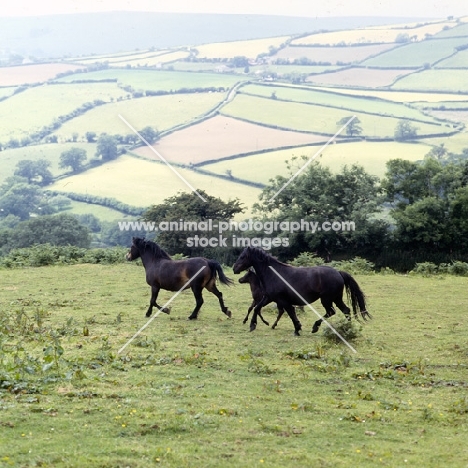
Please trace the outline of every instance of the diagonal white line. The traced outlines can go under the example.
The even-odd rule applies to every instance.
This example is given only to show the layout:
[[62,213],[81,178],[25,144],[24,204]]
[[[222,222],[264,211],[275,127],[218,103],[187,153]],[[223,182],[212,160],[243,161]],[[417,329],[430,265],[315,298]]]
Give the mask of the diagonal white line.
[[272,202],[299,174],[326,148],[326,147],[335,140],[335,138],[357,117],[354,115],[347,121],[345,125],[340,128],[331,139],[317,151],[298,171],[267,201]]
[[208,201],[173,167],[152,145],[131,125],[122,115],[118,114],[118,116],[137,136],[157,155],[184,183],[204,202]]
[[[117,354],[119,354],[139,335],[144,329],[148,327],[151,322],[163,311],[160,309],[147,321],[145,325],[138,330],[133,336],[124,346],[120,348]],[[206,267],[202,266],[188,281],[188,282],[183,285],[162,307],[163,309],[171,303],[186,287],[190,284],[192,280],[196,278],[201,271]]]
[[355,353],[358,353],[345,338],[341,336],[337,330],[324,318],[301,296],[296,289],[291,286],[289,282],[288,282],[270,265],[269,267],[295,294],[299,297],[303,304],[308,306],[319,318],[323,320],[336,335]]

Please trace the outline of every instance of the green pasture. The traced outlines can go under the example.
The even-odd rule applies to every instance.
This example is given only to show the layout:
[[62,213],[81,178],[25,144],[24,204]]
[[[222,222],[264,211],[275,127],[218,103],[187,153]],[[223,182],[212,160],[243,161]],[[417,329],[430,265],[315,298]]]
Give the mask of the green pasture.
[[435,68],[464,68],[464,69],[468,68],[468,50],[464,49],[466,50],[459,51],[454,55],[436,64]]
[[[260,322],[253,334],[241,322],[252,299],[246,285],[219,286],[234,317],[228,320],[219,310],[216,298],[207,292],[198,321],[186,321],[195,301],[189,291],[173,300],[171,315],[161,314],[121,353],[117,353],[148,320],[144,315],[150,298],[143,268],[130,263],[113,266],[97,265],[58,266],[0,271],[0,335],[2,342],[0,461],[1,466],[103,467],[295,467],[299,466],[368,467],[462,467],[468,464],[467,325],[462,313],[468,308],[467,278],[387,275],[355,276],[367,296],[373,320],[359,327],[358,337],[350,342],[356,354],[343,344],[326,338],[325,323],[316,335],[309,333],[316,316],[311,310],[298,314],[304,328],[301,337],[295,337],[290,319],[284,316],[275,331]],[[273,308],[265,308],[264,317],[271,322],[277,313]],[[174,295],[163,290],[160,295],[161,305]],[[335,316],[329,322],[336,327],[341,317]],[[322,306],[315,302],[314,309],[323,314]],[[239,278],[227,269],[229,277]]]
[[[376,116],[359,112],[293,102],[286,102],[241,94],[236,96],[234,100],[221,109],[221,113],[225,115],[271,126],[276,126],[283,129],[312,132],[331,135],[335,134],[339,129],[338,121],[344,117],[354,115],[359,118],[363,131],[362,136],[384,138],[393,137],[395,129],[399,119],[392,117]],[[426,123],[417,122],[418,132],[422,134],[445,133],[451,130],[450,128]]]
[[161,131],[167,130],[175,126],[187,123],[205,114],[225,99],[226,93],[212,92],[214,93],[192,93],[145,97],[106,104],[95,108],[67,122],[54,133],[62,139],[69,139],[73,133],[78,133],[82,139],[87,131],[92,131],[98,134],[105,132],[111,134],[130,134],[134,132],[120,119],[119,114],[132,125],[135,129],[140,130],[146,126],[150,126]]
[[448,151],[453,152],[458,154],[462,153],[463,149],[468,148],[468,133],[465,129],[465,131],[455,134],[455,135],[443,138],[431,138],[424,141],[428,143],[434,145],[438,145],[443,144]]
[[362,62],[361,65],[375,67],[385,67],[389,68],[398,67],[405,67],[416,68],[424,66],[426,64],[432,64],[453,54],[455,47],[466,44],[467,37],[461,38],[433,39],[409,44],[396,48],[372,58],[370,58]]
[[[179,61],[163,64],[163,69],[165,70],[183,72],[215,72],[221,65],[220,63],[212,62],[189,62],[181,60],[177,60]],[[237,72],[233,68],[233,73]]]
[[[300,169],[312,157],[322,165],[328,167],[333,171],[338,172],[346,165],[359,164],[369,173],[380,177],[384,176],[386,169],[386,162],[391,159],[401,158],[413,161],[422,160],[430,150],[429,145],[392,142],[357,142],[355,143],[342,143],[330,145],[320,153],[321,146],[307,146],[252,155],[241,158],[220,161],[212,164],[203,165],[203,169],[214,173],[225,175],[229,170],[233,177],[266,184],[277,175],[288,176],[289,172],[286,166],[286,161],[292,162],[295,157],[293,164],[293,173]],[[305,156],[307,160],[303,160],[301,156]]]
[[462,23],[454,27],[440,32],[434,37],[439,38],[447,38],[461,36],[468,36],[468,24],[466,23]]
[[124,220],[128,218],[134,219],[136,217],[130,217],[124,214],[119,211],[106,207],[99,205],[81,202],[73,201],[72,199],[71,203],[70,208],[67,212],[76,215],[91,214],[97,217],[100,221],[109,222],[114,222],[117,220]]
[[162,64],[169,63],[185,58],[189,56],[189,52],[182,50],[177,50],[173,51],[169,51],[148,57],[145,57],[137,59],[132,58],[128,60],[123,59],[122,61],[116,62],[111,66],[120,67],[128,66],[135,67],[152,67],[161,66]]
[[59,116],[66,115],[88,102],[99,100],[110,102],[126,95],[126,92],[121,89],[114,83],[76,83],[72,85],[66,84],[44,85],[30,88],[7,99],[0,102],[0,141],[27,136],[29,133],[40,130],[44,126],[52,124]]
[[[148,206],[160,203],[167,198],[176,195],[180,192],[191,192],[190,188],[162,162],[153,162],[128,156],[122,156],[115,160],[77,175],[70,176],[55,183],[48,188],[65,193],[73,192],[114,198],[122,202],[136,206]],[[260,189],[225,180],[220,178],[204,175],[187,169],[176,167],[177,172],[190,184],[196,189],[204,190],[211,195],[219,197],[226,201],[238,198],[249,208],[257,201]]]
[[7,98],[13,95],[15,90],[18,88],[14,86],[9,86],[11,87],[0,87],[0,99]]
[[158,70],[111,69],[101,70],[84,74],[77,74],[64,77],[58,80],[59,82],[68,83],[78,80],[100,80],[117,79],[119,84],[125,86],[130,86],[136,90],[166,91],[167,92],[176,91],[183,88],[190,89],[198,88],[219,87],[229,88],[238,82],[249,78],[240,76],[222,73],[187,73],[180,71]]
[[422,91],[442,91],[451,92],[468,93],[468,70],[446,69],[437,69],[435,70],[426,70],[422,72],[409,75],[396,82],[392,87],[392,89],[401,90],[416,89]]
[[418,110],[395,102],[374,98],[359,97],[324,91],[307,89],[295,87],[266,86],[251,84],[241,88],[241,92],[257,95],[263,97],[271,97],[273,92],[278,99],[348,109],[354,111],[370,113],[401,118],[421,120],[434,123],[434,119],[423,114]]
[[412,103],[412,105],[421,109],[440,110],[464,110],[468,109],[468,100],[464,101],[442,101],[430,103],[426,102],[418,102]]
[[13,176],[17,163],[21,160],[33,160],[46,159],[52,163],[49,169],[54,176],[64,174],[71,169],[63,169],[59,168],[60,156],[63,152],[68,150],[73,147],[83,148],[87,153],[88,160],[94,156],[96,149],[96,145],[91,143],[74,142],[76,143],[51,144],[33,145],[25,147],[3,150],[0,154],[0,165],[2,169],[0,173],[0,183],[8,177]]

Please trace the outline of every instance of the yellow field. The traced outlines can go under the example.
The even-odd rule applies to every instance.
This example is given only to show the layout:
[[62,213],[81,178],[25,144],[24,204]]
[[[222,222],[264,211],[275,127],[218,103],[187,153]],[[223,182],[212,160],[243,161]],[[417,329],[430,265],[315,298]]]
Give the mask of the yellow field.
[[113,54],[92,56],[81,58],[74,59],[74,61],[78,62],[81,64],[92,64],[98,62],[107,62],[111,65],[123,63],[145,59],[153,57],[164,54],[171,51],[167,49],[158,50],[137,52],[128,52],[124,53],[122,52]]
[[232,58],[238,56],[244,56],[250,58],[256,58],[259,54],[268,52],[270,46],[277,47],[286,41],[290,36],[284,36],[282,37],[278,37],[263,39],[241,41],[218,43],[214,43],[198,46],[196,48],[198,52],[197,58]]
[[369,28],[315,34],[294,40],[291,44],[300,45],[310,45],[314,44],[323,45],[336,45],[341,43],[350,44],[383,43],[394,43],[398,34],[406,34],[418,41],[423,40],[427,34],[433,35],[443,30],[444,26],[453,27],[457,24],[455,21],[440,22],[427,24],[419,27],[408,27],[406,28],[402,25]]
[[[139,206],[147,206],[160,203],[168,197],[176,195],[180,192],[190,192],[189,187],[164,164],[137,159],[129,156],[121,156],[116,160],[78,175],[73,176],[63,179],[49,187],[52,190],[58,190],[64,192],[86,193],[106,197],[111,197],[128,204]],[[256,200],[261,190],[213,177],[202,175],[186,169],[175,168],[191,185],[197,189],[205,190],[208,194],[219,197],[226,201],[230,199],[238,198],[250,208]]]
[[92,131],[98,134],[105,133],[126,135],[133,132],[119,117],[119,113],[135,128],[139,130],[147,126],[157,128],[160,132],[181,124],[189,122],[204,114],[216,106],[225,97],[224,93],[193,93],[172,95],[154,96],[117,102],[94,108],[85,114],[65,123],[54,133],[62,140],[69,139],[76,131],[81,137],[88,131]]
[[127,60],[121,60],[112,64],[111,63],[111,67],[124,67],[129,65],[133,67],[153,67],[159,64],[164,64],[169,62],[173,62],[177,60],[181,60],[189,56],[189,52],[185,51],[172,51],[174,52],[164,53],[160,54],[141,58],[137,59],[130,58]]
[[[313,159],[336,172],[340,171],[344,165],[359,164],[363,166],[367,172],[380,177],[384,176],[386,168],[385,164],[389,160],[399,158],[414,161],[423,159],[430,150],[430,146],[423,144],[417,144],[390,142],[358,142],[352,143],[331,144],[320,154]],[[232,171],[232,175],[238,178],[266,184],[271,179],[280,174],[288,178],[288,172],[285,162],[297,156],[293,172],[298,170],[306,163],[300,157],[304,155],[309,159],[314,157],[320,150],[322,146],[306,146],[298,148],[276,151],[231,160],[227,160],[203,166],[207,170],[216,174],[226,174],[227,169]]]

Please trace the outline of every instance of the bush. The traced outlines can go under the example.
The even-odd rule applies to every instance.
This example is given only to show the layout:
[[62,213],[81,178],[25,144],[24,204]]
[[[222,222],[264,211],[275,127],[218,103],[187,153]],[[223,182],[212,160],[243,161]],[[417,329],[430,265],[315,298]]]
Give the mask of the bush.
[[[362,332],[362,327],[358,321],[354,320],[348,320],[344,318],[339,320],[336,324],[332,324],[333,328],[347,341],[350,342],[355,340],[361,336]],[[341,338],[329,327],[325,324],[321,325],[324,327],[323,336],[326,340],[338,343],[342,342]]]
[[308,267],[322,265],[324,264],[324,260],[318,256],[314,253],[308,252],[302,252],[295,258],[289,262],[292,266],[301,267]]
[[412,273],[419,274],[426,276],[437,274],[438,270],[438,269],[437,265],[431,262],[424,262],[420,263],[416,263],[415,267],[412,271]]
[[356,257],[350,260],[336,261],[330,263],[330,266],[340,270],[343,270],[351,274],[373,274],[375,271],[375,265],[371,262],[367,260],[360,257]]

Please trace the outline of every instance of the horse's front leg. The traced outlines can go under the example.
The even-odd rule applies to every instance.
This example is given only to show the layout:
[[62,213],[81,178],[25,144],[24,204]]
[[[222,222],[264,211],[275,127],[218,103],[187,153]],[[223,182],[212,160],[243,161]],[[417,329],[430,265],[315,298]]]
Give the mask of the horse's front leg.
[[148,309],[146,313],[146,317],[150,317],[152,315],[152,311],[153,307],[156,307],[163,312],[168,314],[170,313],[170,309],[168,308],[162,307],[158,305],[156,301],[160,290],[160,286],[151,286],[151,293],[150,304]]
[[263,296],[263,298],[256,304],[254,309],[253,311],[252,318],[250,324],[250,330],[251,332],[255,330],[257,325],[257,317],[260,313],[261,310],[263,306],[269,302],[267,296]]
[[187,318],[190,320],[196,320],[198,317],[198,313],[204,302],[202,295],[202,291],[203,290],[198,287],[192,287],[192,291],[194,295],[196,301],[196,305],[193,311],[189,317]]
[[294,335],[295,334],[296,336],[300,336],[300,332],[302,328],[301,324],[296,314],[295,307],[289,304],[286,304],[283,306],[286,311],[290,317],[294,325],[295,331]]

